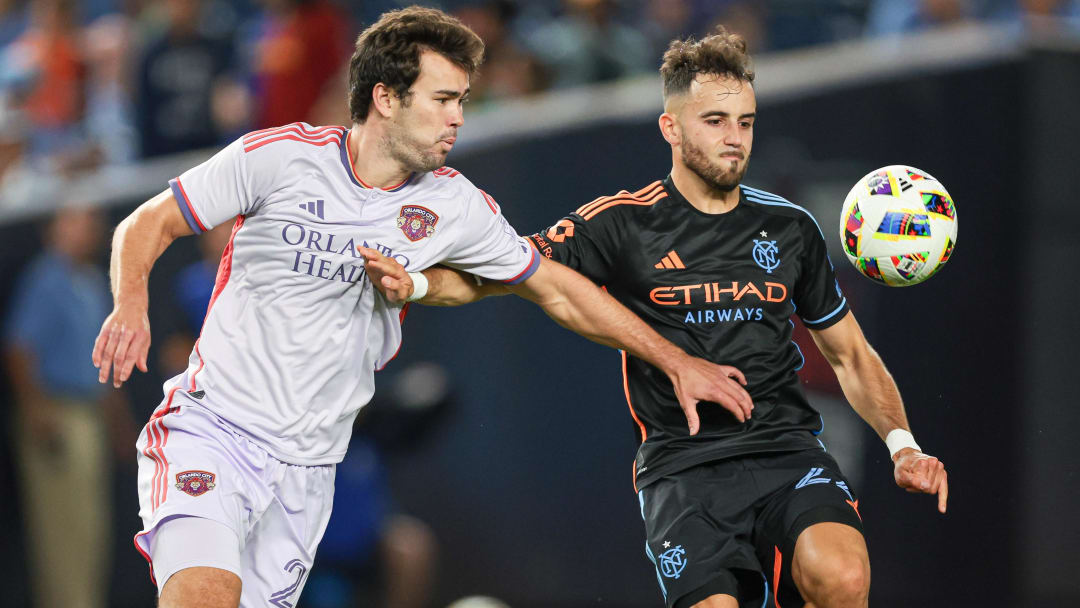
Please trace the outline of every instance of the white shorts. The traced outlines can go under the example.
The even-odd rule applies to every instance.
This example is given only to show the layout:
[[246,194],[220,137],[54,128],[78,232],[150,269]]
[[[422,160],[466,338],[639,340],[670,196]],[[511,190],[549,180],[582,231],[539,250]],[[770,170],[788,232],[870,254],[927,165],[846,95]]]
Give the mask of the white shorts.
[[[191,566],[207,566],[233,571],[242,579],[241,607],[295,605],[312,565],[316,549],[328,524],[333,500],[335,465],[309,466],[292,465],[277,460],[256,443],[243,436],[206,409],[186,403],[172,408],[160,408],[145,426],[138,441],[138,486],[143,530],[135,536],[135,546],[150,563],[151,576],[160,591],[171,574]],[[176,520],[187,517],[202,518],[221,525],[188,525]],[[155,535],[172,520],[178,522],[155,543]],[[201,534],[216,534],[213,540],[197,538]]]

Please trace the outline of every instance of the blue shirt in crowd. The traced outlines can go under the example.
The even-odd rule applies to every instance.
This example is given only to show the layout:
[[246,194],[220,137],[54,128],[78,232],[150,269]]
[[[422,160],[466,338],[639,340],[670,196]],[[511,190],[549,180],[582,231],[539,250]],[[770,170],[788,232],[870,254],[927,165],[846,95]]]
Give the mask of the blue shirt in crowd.
[[104,318],[109,314],[111,307],[106,276],[92,266],[79,265],[56,253],[47,252],[34,259],[17,282],[9,313],[5,335],[8,343],[23,348],[33,355],[37,380],[49,395],[89,400],[97,398],[105,387],[98,382],[98,372],[91,362],[92,348]]

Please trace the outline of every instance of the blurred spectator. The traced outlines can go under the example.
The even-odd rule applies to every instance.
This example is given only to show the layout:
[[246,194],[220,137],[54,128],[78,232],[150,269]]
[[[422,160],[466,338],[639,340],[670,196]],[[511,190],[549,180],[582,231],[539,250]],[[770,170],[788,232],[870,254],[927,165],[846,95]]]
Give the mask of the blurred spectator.
[[136,79],[136,113],[141,155],[150,157],[217,145],[224,138],[229,126],[220,124],[213,112],[213,101],[216,87],[227,86],[226,76],[231,64],[232,44],[229,38],[209,35],[202,25],[206,4],[201,0],[164,0],[164,27],[146,46],[138,63]]
[[26,28],[28,21],[24,3],[19,0],[0,0],[0,48],[9,44],[20,36]]
[[608,81],[634,74],[655,70],[657,58],[653,56],[648,39],[638,31],[617,21],[618,3],[614,0],[564,0],[565,14],[529,33],[527,43],[530,49],[552,73],[554,87],[564,87],[596,82]]
[[463,6],[454,15],[478,34],[485,44],[485,59],[480,77],[472,81],[470,97],[474,102],[483,103],[501,98],[531,94],[545,89],[547,79],[542,66],[536,58],[518,45],[511,37],[510,24],[518,10],[510,0],[490,0],[473,5]]
[[[773,50],[785,50],[829,43],[860,37],[864,32],[865,3],[848,0],[818,0],[812,3],[801,0],[774,0],[766,4],[768,9],[765,15],[768,43],[758,48]],[[909,4],[917,4],[919,0],[904,0]],[[927,3],[935,3],[940,0],[931,0]]]
[[1033,37],[1065,33],[1080,37],[1080,0],[1008,0],[1004,5],[991,12],[990,18],[1004,21],[1028,32]]
[[90,66],[90,73],[86,114],[87,131],[90,138],[100,148],[105,164],[120,164],[135,160],[136,133],[133,122],[133,110],[131,102],[130,69],[131,34],[129,20],[125,17],[117,14],[99,18],[85,29],[86,50]]
[[113,465],[107,448],[111,445],[129,458],[136,432],[128,410],[116,392],[103,390],[89,356],[101,321],[110,310],[106,276],[93,264],[106,229],[98,212],[87,209],[69,208],[60,211],[48,226],[44,251],[28,265],[16,286],[5,332],[5,363],[17,405],[14,438],[26,534],[32,592],[37,607],[95,607],[104,605],[110,561],[112,511],[110,482]]
[[96,161],[94,151],[85,141],[82,130],[86,99],[87,68],[81,45],[82,38],[76,21],[75,0],[31,0],[29,26],[17,39],[4,49],[0,61],[0,84],[9,103],[20,112],[27,124],[27,151],[33,164],[43,164],[57,170],[64,171],[92,166]]
[[387,473],[381,452],[374,440],[365,433],[361,424],[356,431],[343,461],[337,465],[333,512],[319,550],[320,569],[313,574],[305,593],[305,604],[311,608],[333,608],[379,606],[386,608],[422,608],[428,604],[434,580],[436,541],[429,526],[416,518],[395,512],[388,484]]
[[662,56],[671,41],[675,39],[697,34],[699,21],[694,18],[702,16],[695,14],[695,3],[691,0],[646,0],[639,26],[640,30],[647,36],[650,41],[653,56],[658,58]]
[[872,0],[867,17],[866,33],[870,36],[877,36],[917,31],[937,26],[960,22],[975,17],[975,12],[971,0]]
[[747,0],[737,0],[727,3],[715,13],[714,25],[722,25],[730,31],[738,33],[746,40],[750,52],[758,52],[766,50],[770,47],[770,36],[766,19],[767,8],[761,3]]
[[420,362],[406,367],[394,376],[389,389],[360,411],[345,459],[337,467],[333,512],[319,550],[320,567],[309,582],[305,594],[305,605],[311,608],[330,608],[376,606],[387,608],[421,608],[428,605],[435,574],[437,546],[433,531],[424,521],[397,511],[389,485],[385,456],[394,452],[415,453],[429,440],[430,434],[454,408],[452,386],[449,374],[441,365]]
[[339,8],[327,0],[263,0],[268,11],[255,44],[254,70],[256,106],[256,129],[301,121],[320,123],[321,118],[312,116],[323,95],[332,96],[339,108],[346,95],[344,81],[339,79],[352,49],[349,38],[352,33],[347,17]]

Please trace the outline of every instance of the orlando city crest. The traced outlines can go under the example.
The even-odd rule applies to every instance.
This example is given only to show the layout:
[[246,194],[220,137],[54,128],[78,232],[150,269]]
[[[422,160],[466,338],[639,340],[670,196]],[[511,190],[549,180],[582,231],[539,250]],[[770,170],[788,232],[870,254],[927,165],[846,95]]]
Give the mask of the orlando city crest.
[[216,487],[215,478],[215,474],[203,471],[193,470],[181,472],[176,474],[176,488],[194,497],[200,496]]
[[432,235],[439,218],[437,214],[424,207],[416,205],[408,205],[402,207],[399,215],[396,221],[397,225],[409,240],[415,242]]

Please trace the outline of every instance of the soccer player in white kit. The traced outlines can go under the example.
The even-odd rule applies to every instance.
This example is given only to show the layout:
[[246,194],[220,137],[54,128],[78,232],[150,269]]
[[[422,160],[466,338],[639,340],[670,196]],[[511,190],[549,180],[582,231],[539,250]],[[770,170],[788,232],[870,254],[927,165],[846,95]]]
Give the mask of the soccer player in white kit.
[[153,263],[175,238],[233,222],[200,338],[191,353],[187,370],[164,384],[164,397],[139,439],[139,494],[144,527],[134,544],[148,560],[159,591],[159,606],[295,606],[331,512],[335,463],[343,459],[355,415],[374,393],[373,374],[397,354],[407,305],[391,304],[370,283],[362,257],[377,251],[415,272],[440,263],[508,284],[514,292],[539,304],[554,320],[594,340],[622,348],[667,372],[693,427],[698,400],[715,401],[745,420],[752,408],[740,371],[687,356],[579,274],[541,257],[505,220],[496,201],[456,171],[441,166],[463,122],[462,105],[484,49],[478,36],[438,10],[414,8],[388,13],[359,36],[350,67],[351,128],[295,124],[250,133],[170,182],[170,188],[137,208],[115,231],[111,268],[115,308],[103,324],[92,355],[103,383],[111,373],[118,388],[136,366],[144,372],[149,344],[147,279]]

